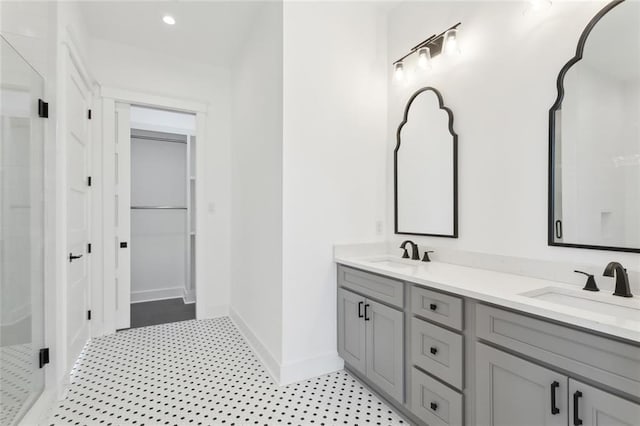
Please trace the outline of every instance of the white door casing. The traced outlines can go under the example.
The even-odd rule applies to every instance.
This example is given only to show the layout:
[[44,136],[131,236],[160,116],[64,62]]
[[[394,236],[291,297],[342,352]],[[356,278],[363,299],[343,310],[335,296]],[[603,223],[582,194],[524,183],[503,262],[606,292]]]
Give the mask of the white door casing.
[[[121,220],[124,212],[130,222],[130,188],[122,188],[129,191],[126,196],[127,204],[123,205],[114,197],[118,190],[115,186],[115,172],[120,173],[119,180],[124,182],[123,170],[130,175],[130,123],[122,122],[125,117],[130,119],[130,114],[116,114],[117,107],[144,106],[188,113],[196,114],[196,141],[206,141],[207,104],[196,101],[172,98],[129,90],[102,86],[100,90],[101,104],[100,120],[102,124],[100,133],[102,142],[102,161],[98,166],[102,168],[103,178],[100,183],[102,187],[102,259],[103,263],[102,280],[94,282],[96,292],[102,295],[103,305],[103,334],[111,334],[117,330],[130,327],[130,248],[120,249],[119,242],[130,242],[130,228],[125,232],[115,226],[115,215]],[[203,277],[208,262],[198,262],[204,250],[203,226],[205,215],[205,203],[197,203],[195,211],[196,252],[195,257],[195,294],[206,294],[208,289],[203,287]],[[196,159],[195,173],[197,182],[196,188],[196,200],[204,200],[204,193],[201,183],[204,179],[204,142],[201,142]],[[216,316],[215,306],[200,302],[209,300],[205,297],[199,299],[196,304],[196,318],[202,319]],[[115,152],[126,155],[127,165],[123,165],[121,156],[116,157]],[[127,144],[127,150],[122,146],[117,147],[117,138]],[[122,262],[127,262],[127,272],[124,271]],[[116,277],[126,280],[116,284]],[[118,304],[123,309],[117,310]]]
[[[68,369],[73,366],[90,336],[88,317],[90,294],[90,274],[87,247],[90,235],[90,188],[89,184],[90,168],[90,138],[88,113],[90,102],[90,88],[73,60],[69,54],[64,75],[64,111],[65,123],[63,133],[65,148],[65,168],[64,172],[66,179],[65,189],[66,207],[66,289],[64,297],[66,318],[65,324],[66,344],[66,364]],[[76,258],[70,256],[82,256]]]
[[114,195],[115,215],[114,221],[115,231],[115,286],[116,292],[115,323],[116,329],[125,329],[130,327],[131,280],[130,237],[130,210],[131,206],[130,195],[130,188],[131,184],[130,177],[131,170],[130,159],[131,152],[130,105],[123,103],[115,103],[115,122],[116,126],[115,145],[115,157],[114,161],[115,169]]

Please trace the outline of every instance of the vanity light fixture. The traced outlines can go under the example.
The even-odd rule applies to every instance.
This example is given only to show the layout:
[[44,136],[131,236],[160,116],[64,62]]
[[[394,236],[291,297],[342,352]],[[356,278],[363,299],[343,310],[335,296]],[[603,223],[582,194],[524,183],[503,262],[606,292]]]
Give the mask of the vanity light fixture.
[[418,55],[417,63],[419,67],[426,70],[431,68],[432,64],[432,58],[444,53],[448,56],[452,56],[460,53],[458,37],[458,28],[462,23],[458,23],[439,34],[431,36],[417,45],[410,49],[408,53],[393,63],[395,79],[400,81],[404,78],[405,72],[404,68],[406,59],[415,53]]
[[453,28],[447,31],[444,35],[443,47],[444,53],[448,56],[454,56],[459,54],[460,52],[457,29]]
[[404,62],[400,61],[394,64],[394,73],[396,80],[400,81],[403,79],[404,75],[404,68],[403,63]]
[[421,47],[418,52],[418,65],[423,69],[427,69],[431,68],[431,52],[429,47],[425,46],[426,47]]
[[162,19],[165,24],[170,25],[175,25],[176,22],[174,17],[170,15],[164,15]]

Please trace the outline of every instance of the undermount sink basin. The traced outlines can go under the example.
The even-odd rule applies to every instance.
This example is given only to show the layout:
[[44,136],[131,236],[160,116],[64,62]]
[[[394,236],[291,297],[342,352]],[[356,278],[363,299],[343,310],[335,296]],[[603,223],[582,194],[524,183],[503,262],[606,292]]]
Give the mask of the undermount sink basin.
[[399,259],[398,260],[386,258],[382,259],[367,260],[367,262],[377,266],[379,266],[387,268],[405,270],[411,270],[417,265],[406,263]]
[[554,287],[547,287],[545,288],[524,293],[520,295],[535,299],[569,307],[612,316],[640,322],[640,302],[637,298],[631,299],[627,299],[600,292],[598,293],[591,293]]

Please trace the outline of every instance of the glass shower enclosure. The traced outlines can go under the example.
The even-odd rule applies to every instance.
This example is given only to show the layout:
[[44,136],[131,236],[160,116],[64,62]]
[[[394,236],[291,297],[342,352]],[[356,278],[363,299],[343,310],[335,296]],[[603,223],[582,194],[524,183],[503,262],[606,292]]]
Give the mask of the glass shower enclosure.
[[43,160],[45,119],[38,116],[39,99],[43,98],[44,80],[4,38],[0,37],[0,259],[0,425],[12,425],[18,423],[42,392],[44,385],[44,369],[40,367],[39,352],[44,345],[44,166]]

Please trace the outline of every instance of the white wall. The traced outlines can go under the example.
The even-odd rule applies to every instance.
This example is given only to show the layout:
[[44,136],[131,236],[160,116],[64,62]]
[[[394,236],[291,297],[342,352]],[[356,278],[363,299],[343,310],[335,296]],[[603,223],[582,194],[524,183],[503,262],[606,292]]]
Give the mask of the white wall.
[[332,259],[332,245],[339,242],[369,241],[385,238],[376,232],[376,222],[385,222],[386,114],[386,30],[381,3],[339,2],[286,2],[284,8],[284,119],[283,170],[283,361],[281,380],[285,383],[340,368],[341,362],[336,353],[336,271]]
[[104,86],[131,90],[146,93],[199,101],[208,103],[207,120],[207,143],[198,142],[198,155],[204,156],[205,180],[197,183],[205,188],[205,198],[199,201],[206,206],[207,212],[198,238],[204,238],[204,290],[197,295],[197,318],[205,318],[227,314],[229,302],[230,258],[229,252],[230,238],[230,144],[230,77],[229,70],[174,58],[124,45],[94,38],[91,43],[91,67],[99,84]]
[[232,168],[231,293],[232,315],[241,326],[273,375],[277,377],[282,355],[282,3],[274,2],[265,4],[245,42],[243,51],[234,64],[232,122],[232,149],[231,162]]
[[[424,85],[434,86],[442,92],[445,103],[455,114],[454,128],[459,135],[459,158],[460,238],[456,240],[433,238],[413,238],[426,247],[444,247],[486,253],[602,265],[613,259],[621,261],[625,266],[637,269],[640,265],[640,255],[553,247],[547,247],[547,193],[548,111],[556,97],[556,78],[563,65],[574,55],[578,39],[587,23],[607,2],[555,2],[546,13],[523,14],[526,2],[409,2],[400,4],[388,17],[388,50],[390,58],[400,57],[415,43],[460,21],[462,55],[454,59],[441,60],[430,75],[419,76],[409,85],[398,85],[388,78],[388,153],[392,152],[394,137],[405,103],[413,92]],[[388,156],[387,199],[392,200],[393,193],[392,156]],[[393,204],[387,202],[389,224],[393,219]],[[392,240],[400,241],[389,227]]]

